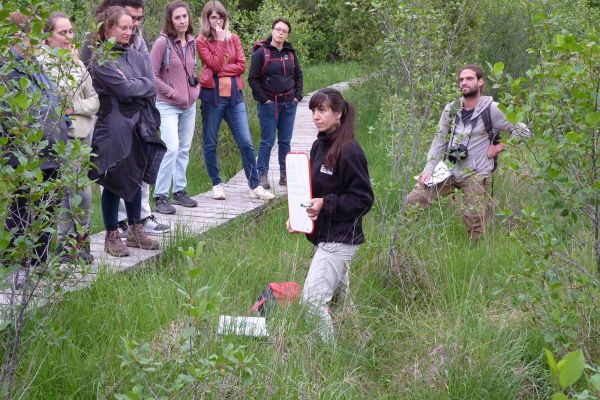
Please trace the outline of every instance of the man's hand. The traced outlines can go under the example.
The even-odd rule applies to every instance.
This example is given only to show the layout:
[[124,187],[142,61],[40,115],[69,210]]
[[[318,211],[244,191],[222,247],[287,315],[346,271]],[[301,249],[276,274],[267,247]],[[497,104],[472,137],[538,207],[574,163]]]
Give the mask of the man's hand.
[[418,179],[418,183],[422,185],[426,185],[428,183],[432,180],[432,174],[427,172],[424,172],[420,174]]
[[314,198],[310,200],[310,206],[306,208],[307,213],[310,219],[314,220],[313,221],[317,219],[320,212],[323,206],[323,198]]
[[487,151],[487,156],[490,160],[491,159],[495,157],[499,154],[504,151],[505,145],[502,143],[500,143],[496,145],[490,144]]

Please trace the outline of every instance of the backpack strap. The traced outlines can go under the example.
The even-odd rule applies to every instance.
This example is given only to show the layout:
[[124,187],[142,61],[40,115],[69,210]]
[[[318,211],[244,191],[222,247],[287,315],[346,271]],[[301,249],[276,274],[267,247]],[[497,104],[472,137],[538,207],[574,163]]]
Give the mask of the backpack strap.
[[[498,133],[495,134],[493,131],[493,126],[491,118],[491,110],[490,112],[491,102],[490,105],[484,109],[480,115],[484,123],[484,128],[488,135],[489,140],[491,145],[495,145],[500,143],[500,134]],[[498,165],[498,156],[493,158],[494,165],[492,171],[493,173],[497,169]]]
[[264,58],[263,63],[261,70],[261,75],[265,75],[267,71],[269,62],[270,62],[271,56],[271,51],[265,46],[261,46],[263,50],[264,54]]
[[166,37],[162,35],[160,36],[163,37],[165,44],[163,55],[163,58],[161,62],[161,66],[160,69],[163,70],[168,70],[170,65],[171,40],[170,40]]

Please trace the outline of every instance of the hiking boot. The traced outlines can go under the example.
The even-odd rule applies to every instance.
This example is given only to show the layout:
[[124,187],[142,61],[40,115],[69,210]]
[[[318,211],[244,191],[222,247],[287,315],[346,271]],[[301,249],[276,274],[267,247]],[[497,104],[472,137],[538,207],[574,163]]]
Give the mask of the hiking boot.
[[250,189],[249,194],[251,198],[263,200],[270,200],[274,198],[275,196],[274,194],[270,192],[265,190],[264,187],[260,185],[253,189]]
[[129,247],[137,247],[146,250],[157,250],[159,247],[159,243],[156,241],[148,237],[145,232],[142,224],[137,224],[129,226],[129,233],[125,244]]
[[225,198],[225,194],[223,185],[220,183],[218,184],[213,186],[212,193],[212,198],[215,199],[220,200],[224,200]]
[[178,205],[180,205],[186,207],[195,207],[198,205],[197,201],[189,197],[185,190],[183,190],[173,193],[173,199],[172,203]]
[[169,203],[169,201],[166,196],[158,196],[160,197],[155,197],[154,202],[155,207],[154,207],[156,211],[162,214],[174,214],[176,213],[176,209]]
[[105,252],[112,256],[117,257],[122,257],[129,256],[129,251],[125,245],[122,241],[118,229],[106,231],[105,242]]
[[166,224],[159,223],[154,215],[151,215],[146,218],[142,219],[141,223],[144,225],[144,230],[147,235],[156,236],[170,231],[170,225]]
[[123,220],[118,222],[118,228],[119,234],[122,239],[126,239],[127,238],[128,228],[128,224],[127,220]]
[[285,174],[282,174],[280,177],[279,181],[279,185],[282,186],[287,186],[287,179]]
[[270,183],[269,182],[268,177],[265,173],[265,175],[260,175],[259,178],[259,185],[263,187],[265,189],[270,189],[271,187]]

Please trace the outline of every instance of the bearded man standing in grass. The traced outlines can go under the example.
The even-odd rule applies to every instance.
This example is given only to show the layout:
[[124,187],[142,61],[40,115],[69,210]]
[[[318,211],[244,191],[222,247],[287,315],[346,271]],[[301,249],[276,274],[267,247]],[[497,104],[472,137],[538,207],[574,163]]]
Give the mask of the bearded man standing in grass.
[[[448,195],[456,189],[462,190],[464,194],[464,220],[470,241],[475,242],[484,236],[486,208],[490,198],[491,174],[495,170],[497,157],[504,149],[504,144],[499,142],[499,132],[504,131],[520,137],[528,137],[532,134],[525,125],[520,123],[515,126],[509,123],[491,96],[483,96],[485,81],[482,69],[474,64],[461,68],[458,73],[458,82],[462,97],[446,105],[439,121],[437,133],[430,147],[425,168],[418,178],[418,182],[407,197],[407,204],[426,207],[439,197]],[[441,160],[448,164],[449,176],[441,181],[434,172]]]

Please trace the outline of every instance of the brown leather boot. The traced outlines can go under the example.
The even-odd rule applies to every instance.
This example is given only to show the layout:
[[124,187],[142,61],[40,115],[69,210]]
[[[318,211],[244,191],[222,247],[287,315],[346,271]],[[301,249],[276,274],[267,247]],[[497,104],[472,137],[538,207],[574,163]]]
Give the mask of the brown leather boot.
[[143,224],[136,224],[130,225],[126,243],[126,245],[130,247],[136,247],[147,250],[157,250],[159,247],[159,243],[156,241],[149,238],[145,233]]
[[118,229],[114,229],[116,230],[107,231],[105,238],[105,252],[112,256],[117,257],[122,257],[129,256],[129,251],[121,239],[119,233]]

